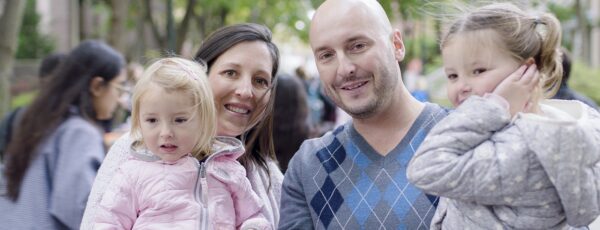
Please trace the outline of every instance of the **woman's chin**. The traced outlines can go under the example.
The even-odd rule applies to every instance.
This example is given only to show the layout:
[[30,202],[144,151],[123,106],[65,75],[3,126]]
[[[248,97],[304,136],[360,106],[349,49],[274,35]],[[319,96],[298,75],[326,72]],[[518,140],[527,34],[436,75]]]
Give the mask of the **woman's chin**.
[[233,137],[240,136],[243,132],[243,130],[219,130],[221,129],[217,130],[217,135],[220,136],[226,136]]

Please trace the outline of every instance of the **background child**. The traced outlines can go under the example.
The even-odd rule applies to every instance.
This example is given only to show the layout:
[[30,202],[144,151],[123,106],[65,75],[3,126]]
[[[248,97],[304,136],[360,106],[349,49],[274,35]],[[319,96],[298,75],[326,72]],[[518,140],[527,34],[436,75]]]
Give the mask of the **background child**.
[[[165,58],[150,65],[135,87],[133,97],[132,120],[132,135],[135,140],[132,145],[132,156],[118,169],[117,174],[101,200],[99,212],[94,222],[94,229],[116,228],[121,229],[198,229],[225,229],[246,228],[265,229],[271,226],[260,213],[263,204],[252,190],[243,167],[235,160],[245,152],[241,142],[235,138],[221,137],[214,138],[216,131],[216,119],[213,96],[203,67],[196,62],[180,58]],[[196,159],[205,159],[201,163]]]
[[512,4],[500,3],[481,7],[455,21],[442,39],[441,44],[444,66],[448,79],[448,97],[457,108],[431,131],[411,161],[407,170],[408,178],[412,183],[426,192],[443,197],[430,226],[435,229],[563,229],[567,226],[586,226],[600,214],[597,166],[600,156],[600,115],[593,109],[577,101],[539,100],[553,95],[560,83],[561,67],[559,55],[560,25],[556,18],[550,14],[528,15]]

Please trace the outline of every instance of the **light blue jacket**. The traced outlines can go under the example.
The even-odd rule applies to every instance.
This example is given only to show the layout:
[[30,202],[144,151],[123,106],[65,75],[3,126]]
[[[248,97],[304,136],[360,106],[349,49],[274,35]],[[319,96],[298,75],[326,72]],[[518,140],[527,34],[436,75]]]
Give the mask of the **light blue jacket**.
[[[19,198],[15,203],[5,197],[0,197],[0,229],[79,229],[87,198],[98,169],[105,154],[101,130],[72,111],[70,116],[39,146],[38,151],[27,171],[21,186]],[[4,192],[6,188],[6,179],[3,175],[0,179],[0,191]]]

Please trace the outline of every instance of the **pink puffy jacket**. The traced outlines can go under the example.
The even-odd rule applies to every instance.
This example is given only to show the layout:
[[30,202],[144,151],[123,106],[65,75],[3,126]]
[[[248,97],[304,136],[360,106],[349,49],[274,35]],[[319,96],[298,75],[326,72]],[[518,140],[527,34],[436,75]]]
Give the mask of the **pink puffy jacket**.
[[245,169],[236,159],[244,153],[244,149],[240,141],[234,138],[224,137],[218,137],[213,148],[215,152],[201,163],[191,156],[183,158],[175,162],[149,161],[148,156],[139,155],[130,157],[118,170],[100,202],[98,212],[93,224],[93,229],[271,229],[271,226],[260,212],[263,205],[261,200],[253,191],[247,178]]

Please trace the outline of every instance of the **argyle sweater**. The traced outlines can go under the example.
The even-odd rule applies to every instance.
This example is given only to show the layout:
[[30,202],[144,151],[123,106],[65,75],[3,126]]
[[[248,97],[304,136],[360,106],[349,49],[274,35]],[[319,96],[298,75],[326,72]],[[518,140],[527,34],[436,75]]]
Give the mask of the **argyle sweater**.
[[305,141],[299,150],[291,160],[283,182],[281,204],[281,217],[279,229],[424,229],[428,229],[437,204],[437,197],[427,195],[409,183],[406,176],[406,166],[431,128],[447,114],[446,110],[434,104],[427,103],[425,107],[404,138],[392,151],[385,156],[378,154],[354,128],[351,122],[326,134],[322,137]]

